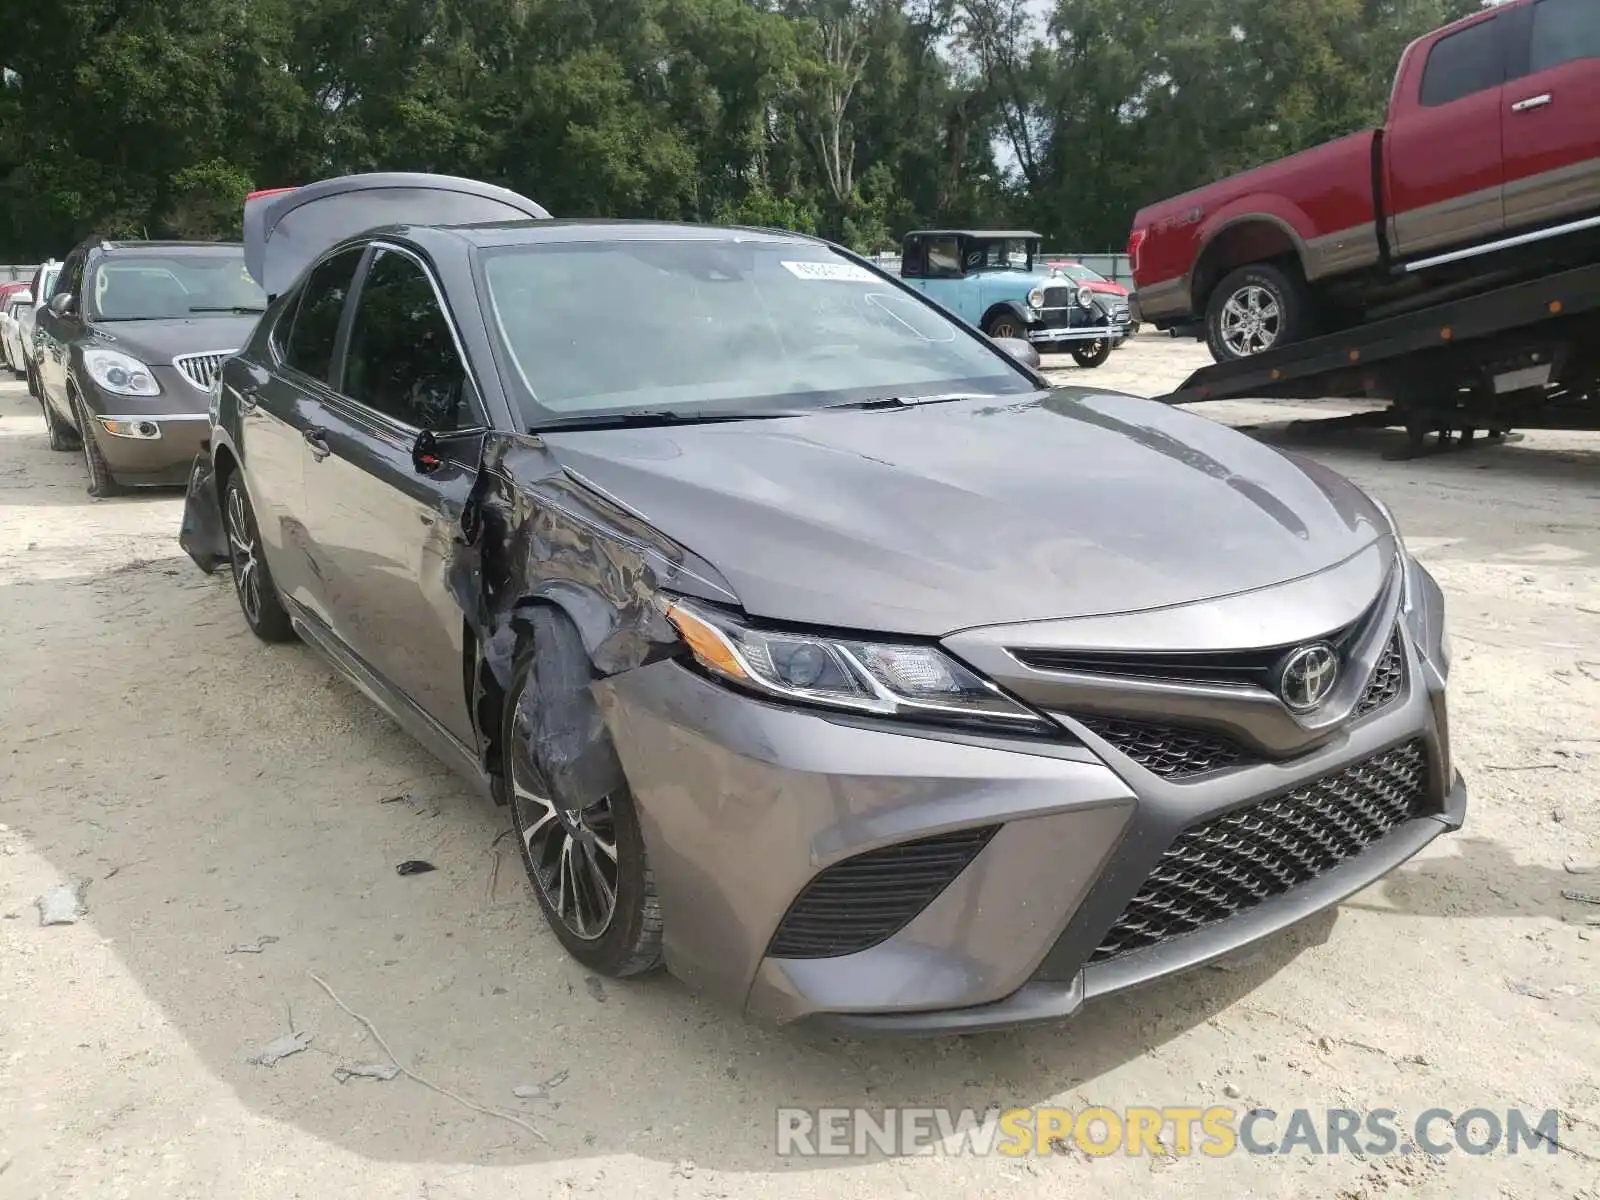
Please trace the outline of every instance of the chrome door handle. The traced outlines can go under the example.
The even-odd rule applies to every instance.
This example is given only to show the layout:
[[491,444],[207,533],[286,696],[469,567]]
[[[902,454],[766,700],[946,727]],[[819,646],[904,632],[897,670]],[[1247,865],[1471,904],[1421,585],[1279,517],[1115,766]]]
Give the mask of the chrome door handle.
[[1553,98],[1551,94],[1547,93],[1517,101],[1511,105],[1511,112],[1522,112],[1545,106],[1551,103]]
[[326,433],[324,429],[313,427],[305,430],[303,436],[310,449],[315,460],[319,462],[326,458],[331,453],[331,449],[325,441]]

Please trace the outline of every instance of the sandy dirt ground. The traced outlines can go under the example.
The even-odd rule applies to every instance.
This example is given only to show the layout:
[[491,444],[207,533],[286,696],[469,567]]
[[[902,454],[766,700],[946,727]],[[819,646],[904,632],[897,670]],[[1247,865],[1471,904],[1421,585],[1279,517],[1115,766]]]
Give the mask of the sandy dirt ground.
[[[1563,889],[1600,893],[1600,876],[1568,873],[1600,854],[1600,435],[1547,435],[1409,464],[1381,460],[1397,433],[1348,433],[1309,441],[1264,431],[1349,473],[1387,501],[1448,595],[1457,654],[1451,692],[1457,759],[1473,790],[1467,827],[1337,910],[1240,961],[1099,1004],[1058,1027],[965,1039],[854,1042],[757,1028],[662,977],[625,985],[591,983],[544,928],[510,847],[490,848],[506,825],[303,647],[267,648],[247,633],[226,581],[201,577],[176,546],[180,496],[88,499],[80,457],[48,450],[38,406],[9,381],[0,385],[0,1187],[0,1197],[405,1197],[425,1200],[501,1196],[913,1197],[1322,1196],[1600,1197],[1600,907],[1564,898]],[[1427,1108],[1561,1110],[1562,1154],[1260,1157],[916,1157],[804,1160],[774,1154],[777,1106],[1054,1104],[1394,1108],[1405,1122]],[[1063,369],[1059,378],[1158,394],[1204,360],[1195,345],[1143,337],[1095,373]],[[475,1102],[514,1111],[549,1140],[402,1078],[337,1082],[334,1069],[385,1058],[372,1037],[307,975],[316,972],[418,1073]],[[42,928],[34,898],[66,880],[88,881],[83,921]],[[291,1029],[310,1036],[309,1048],[268,1068],[247,1060]],[[1229,403],[1208,414],[1235,423],[1283,421],[1284,407]],[[396,863],[426,858],[438,871],[401,878]]]

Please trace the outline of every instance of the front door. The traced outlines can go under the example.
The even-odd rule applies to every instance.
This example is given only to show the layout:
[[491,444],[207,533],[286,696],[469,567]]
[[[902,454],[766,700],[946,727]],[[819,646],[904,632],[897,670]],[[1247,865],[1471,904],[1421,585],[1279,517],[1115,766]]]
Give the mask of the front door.
[[1508,227],[1535,225],[1548,220],[1600,212],[1600,4],[1593,0],[1540,0],[1522,15],[1528,26],[1526,72],[1506,87],[1501,114],[1506,176],[1506,217]]
[[74,302],[73,311],[60,316],[47,306],[38,310],[36,318],[40,354],[38,370],[41,399],[65,419],[71,419],[66,387],[66,379],[71,345],[83,335],[83,325],[81,313],[84,300],[82,293],[85,270],[86,252],[78,249],[68,257],[62,271],[59,291],[72,293]]
[[[461,513],[474,483],[485,424],[449,318],[426,266],[408,250],[377,245],[357,293],[335,394],[308,405],[311,460],[306,467],[309,533],[328,622],[336,636],[370,668],[462,742],[471,745],[474,734],[463,687],[464,615],[446,586]],[[424,429],[437,438],[434,465],[419,463],[415,448]]]
[[1415,103],[1401,114],[1386,134],[1384,150],[1395,253],[1411,258],[1433,249],[1490,240],[1502,232],[1505,225],[1504,193],[1505,173],[1498,131],[1507,60],[1507,24],[1502,14],[1441,38],[1430,48]]
[[330,375],[346,306],[364,249],[358,246],[329,257],[311,269],[297,299],[283,311],[270,337],[281,369],[274,373],[238,361],[224,372],[224,386],[232,389],[240,414],[238,435],[246,483],[268,561],[279,591],[323,621],[328,621],[309,538],[305,475],[311,452],[306,436],[320,407],[331,394]]

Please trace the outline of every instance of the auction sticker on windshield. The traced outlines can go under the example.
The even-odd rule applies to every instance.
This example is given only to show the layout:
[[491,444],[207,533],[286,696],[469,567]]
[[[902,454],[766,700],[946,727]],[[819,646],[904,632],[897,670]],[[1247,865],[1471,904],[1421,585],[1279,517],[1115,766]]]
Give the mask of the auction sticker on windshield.
[[798,278],[809,280],[875,283],[879,281],[877,276],[863,267],[847,263],[782,260],[782,265]]

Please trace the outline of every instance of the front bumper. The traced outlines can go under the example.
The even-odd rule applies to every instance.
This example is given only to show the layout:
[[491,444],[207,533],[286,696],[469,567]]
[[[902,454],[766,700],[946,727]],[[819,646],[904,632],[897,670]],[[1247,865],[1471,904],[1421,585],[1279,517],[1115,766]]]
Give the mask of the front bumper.
[[1130,327],[1128,321],[1078,328],[1065,327],[1055,328],[1029,328],[1028,340],[1037,345],[1045,345],[1097,341],[1103,339],[1121,339],[1128,335]]
[[[1145,983],[1217,959],[1327,908],[1390,871],[1465,817],[1466,786],[1450,767],[1441,677],[1406,643],[1409,685],[1395,700],[1306,753],[1191,785],[1162,782],[1116,754],[1073,742],[1029,743],[923,730],[794,710],[728,691],[674,661],[656,663],[596,685],[639,808],[665,917],[667,964],[685,981],[766,1021],[819,1023],[859,1032],[921,1033],[974,1031],[1066,1017],[1089,999]],[[1178,836],[1219,816],[1351,770],[1389,750],[1418,745],[1427,765],[1414,810],[1361,850],[1307,881],[1194,931],[1107,958],[1096,951]],[[920,839],[983,828],[996,831],[936,896],[885,939],[865,948],[827,957],[782,957],[770,951],[810,885],[841,863]]]

